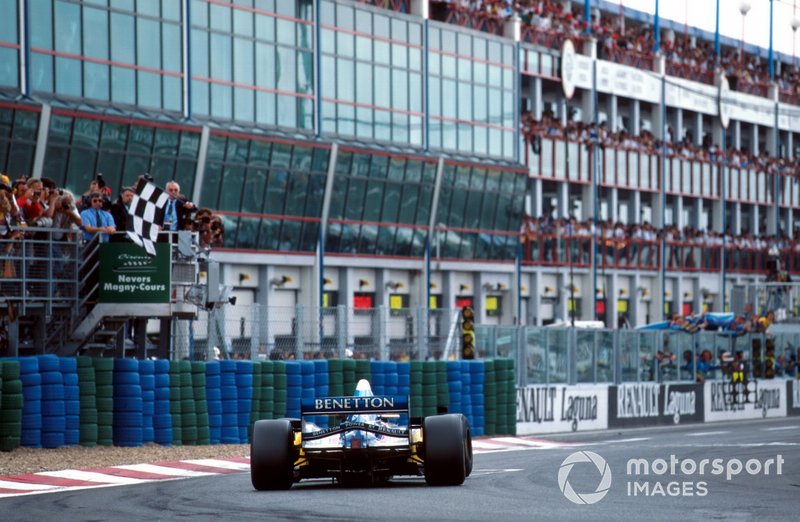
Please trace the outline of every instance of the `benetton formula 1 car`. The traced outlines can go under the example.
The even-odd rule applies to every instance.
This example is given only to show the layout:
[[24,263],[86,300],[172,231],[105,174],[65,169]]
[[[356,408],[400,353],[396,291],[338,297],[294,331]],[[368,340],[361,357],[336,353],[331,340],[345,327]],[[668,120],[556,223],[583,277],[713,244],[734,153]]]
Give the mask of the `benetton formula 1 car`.
[[401,396],[373,396],[369,383],[362,379],[357,386],[355,396],[308,399],[302,401],[301,419],[260,420],[255,423],[251,448],[251,481],[256,490],[289,489],[293,483],[306,478],[333,478],[341,484],[385,481],[397,475],[424,476],[427,484],[437,486],[460,485],[471,472],[473,459],[470,427],[462,414],[446,414],[427,417],[421,420],[409,417],[409,399]]

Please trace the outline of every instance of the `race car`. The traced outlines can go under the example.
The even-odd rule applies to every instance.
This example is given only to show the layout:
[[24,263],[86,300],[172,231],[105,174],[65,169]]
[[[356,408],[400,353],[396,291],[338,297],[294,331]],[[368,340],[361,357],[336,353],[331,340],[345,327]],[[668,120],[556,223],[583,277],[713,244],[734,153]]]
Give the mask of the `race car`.
[[308,478],[332,478],[343,484],[381,482],[400,475],[423,476],[427,484],[435,486],[461,485],[471,472],[473,460],[471,434],[467,419],[462,414],[441,414],[420,419],[409,416],[409,398],[401,396],[374,396],[368,381],[362,379],[358,384],[354,396],[316,398],[302,400],[301,419],[260,420],[255,423],[251,447],[251,483],[256,490],[290,489],[293,483]]

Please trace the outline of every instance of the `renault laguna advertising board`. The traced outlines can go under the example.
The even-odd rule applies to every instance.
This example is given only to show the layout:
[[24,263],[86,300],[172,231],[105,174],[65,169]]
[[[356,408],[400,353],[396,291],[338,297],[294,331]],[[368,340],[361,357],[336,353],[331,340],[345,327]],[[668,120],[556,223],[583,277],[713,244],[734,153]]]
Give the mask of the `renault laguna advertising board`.
[[786,383],[783,379],[775,380],[760,379],[741,382],[734,382],[730,380],[706,382],[704,391],[705,399],[705,418],[706,422],[743,419],[753,419],[765,417],[783,417],[787,415],[787,388]]
[[542,385],[517,388],[517,434],[535,434],[605,429],[609,426],[607,420],[608,386],[586,386]]
[[609,387],[609,427],[631,427],[698,422],[703,422],[703,390],[700,384],[663,384],[646,382],[640,383],[621,384]]

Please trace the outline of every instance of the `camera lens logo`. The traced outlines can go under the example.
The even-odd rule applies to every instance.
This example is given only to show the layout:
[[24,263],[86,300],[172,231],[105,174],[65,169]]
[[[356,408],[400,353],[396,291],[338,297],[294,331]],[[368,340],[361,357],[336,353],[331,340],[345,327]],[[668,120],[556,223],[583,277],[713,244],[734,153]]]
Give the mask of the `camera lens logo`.
[[[589,451],[581,451],[570,454],[562,463],[558,473],[558,483],[561,491],[567,499],[576,504],[585,505],[589,505],[597,503],[605,497],[609,490],[612,482],[612,476],[611,471],[605,459],[596,453]],[[592,462],[601,475],[600,481],[594,492],[590,493],[576,493],[567,479],[574,465],[580,463],[587,463]]]

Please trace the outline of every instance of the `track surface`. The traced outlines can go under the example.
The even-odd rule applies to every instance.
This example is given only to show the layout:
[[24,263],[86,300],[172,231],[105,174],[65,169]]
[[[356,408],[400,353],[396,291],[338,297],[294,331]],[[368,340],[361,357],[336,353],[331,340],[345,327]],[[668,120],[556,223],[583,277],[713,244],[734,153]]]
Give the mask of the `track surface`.
[[[171,481],[0,499],[2,520],[193,520],[474,520],[653,520],[700,519],[751,520],[797,520],[800,485],[800,423],[797,418],[632,430],[617,430],[546,437],[558,444],[503,450],[475,455],[475,472],[462,487],[428,488],[421,478],[397,479],[382,487],[349,489],[336,486],[329,481],[305,481],[284,492],[257,492],[252,489],[248,472]],[[669,475],[640,477],[626,475],[626,462],[631,458],[670,460],[670,454],[680,459],[759,459],[763,463],[780,455],[785,459],[779,476],[773,464],[770,475],[749,476],[745,470],[730,480],[710,473],[710,464],[704,476]],[[605,458],[612,473],[612,483],[605,498],[592,505],[577,505],[567,500],[560,490],[557,475],[564,459],[576,451],[591,451]],[[697,481],[705,481],[706,496],[628,495],[628,482],[638,481],[667,486],[668,482],[692,482],[692,490],[697,492]],[[578,463],[566,477],[576,493],[593,493],[600,482],[601,474],[592,463]]]

